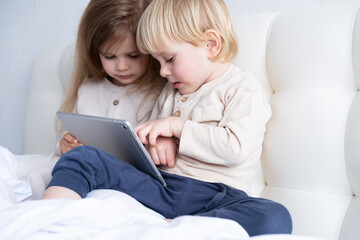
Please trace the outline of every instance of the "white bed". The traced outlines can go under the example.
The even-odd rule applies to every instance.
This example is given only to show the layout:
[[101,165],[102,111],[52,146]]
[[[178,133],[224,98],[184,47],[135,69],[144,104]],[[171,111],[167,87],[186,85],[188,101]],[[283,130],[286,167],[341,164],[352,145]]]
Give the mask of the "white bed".
[[[270,100],[273,111],[273,116],[267,127],[261,164],[257,178],[252,187],[251,195],[265,197],[282,203],[288,208],[293,218],[294,235],[275,235],[252,237],[251,239],[294,239],[298,240],[325,239],[356,240],[360,234],[360,176],[359,151],[358,144],[360,140],[360,100],[359,96],[360,76],[360,16],[359,12],[360,0],[344,0],[321,4],[318,8],[301,9],[291,13],[263,13],[247,15],[236,14],[236,9],[231,9],[240,44],[239,55],[234,63],[241,67],[251,71],[259,78]],[[54,149],[56,138],[53,128],[53,118],[61,100],[71,72],[73,44],[65,43],[41,51],[34,63],[30,86],[25,129],[25,150],[27,154],[43,154],[39,155],[16,156],[0,146],[0,239],[198,239],[250,239],[243,228],[233,221],[221,219],[189,216],[180,217],[168,224],[162,216],[146,208],[130,197],[119,192],[106,190],[98,190],[90,193],[87,199],[79,200],[36,200],[42,192],[34,189],[42,189],[47,180],[31,178],[32,188],[26,175],[18,179],[17,162],[27,159],[31,168],[33,160],[45,161]],[[49,170],[44,166],[43,176],[49,177]]]
[[[37,200],[23,201],[32,194],[30,183],[18,178],[16,171],[18,156],[14,155],[5,148],[0,146],[0,239],[9,240],[38,239],[57,239],[61,240],[68,239],[126,239],[149,240],[187,239],[202,240],[241,240],[250,238],[245,230],[238,224],[231,220],[216,218],[193,216],[181,216],[169,223],[159,214],[147,208],[131,197],[121,192],[110,190],[95,190],[88,194],[87,198],[79,200],[66,199],[48,200]],[[321,240],[318,238],[289,235],[262,235],[251,239],[266,240],[292,239],[297,240]]]

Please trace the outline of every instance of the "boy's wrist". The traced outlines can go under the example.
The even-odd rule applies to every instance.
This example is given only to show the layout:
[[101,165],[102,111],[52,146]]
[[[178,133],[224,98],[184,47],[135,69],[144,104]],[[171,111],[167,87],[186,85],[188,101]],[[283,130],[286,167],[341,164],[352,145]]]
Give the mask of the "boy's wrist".
[[171,128],[173,133],[173,136],[179,139],[181,138],[182,131],[186,121],[185,119],[178,117],[172,117],[169,119]]

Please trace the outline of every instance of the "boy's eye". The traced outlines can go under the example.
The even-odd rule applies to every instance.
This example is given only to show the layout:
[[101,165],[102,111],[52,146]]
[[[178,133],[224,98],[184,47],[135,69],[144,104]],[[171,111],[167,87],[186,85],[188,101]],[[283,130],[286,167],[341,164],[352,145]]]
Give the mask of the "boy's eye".
[[174,57],[171,57],[165,60],[167,61],[165,62],[170,63],[174,61]]

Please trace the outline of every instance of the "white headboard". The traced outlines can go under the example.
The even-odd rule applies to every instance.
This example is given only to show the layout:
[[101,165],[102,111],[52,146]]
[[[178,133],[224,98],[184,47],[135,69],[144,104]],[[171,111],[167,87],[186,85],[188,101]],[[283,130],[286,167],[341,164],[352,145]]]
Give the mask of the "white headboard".
[[[261,82],[272,106],[273,115],[267,126],[263,147],[262,164],[259,169],[257,178],[253,185],[253,195],[266,197],[283,203],[292,213],[294,228],[294,234],[315,236],[330,239],[357,239],[360,235],[360,96],[360,33],[359,0],[328,1],[318,7],[306,8],[287,13],[234,14],[233,18],[239,38],[240,52],[234,63],[239,66],[254,73]],[[54,115],[63,97],[64,88],[72,70],[72,57],[74,45],[64,44],[41,52],[34,63],[26,118],[25,147],[26,153],[50,153],[54,148],[56,140],[53,124]]]

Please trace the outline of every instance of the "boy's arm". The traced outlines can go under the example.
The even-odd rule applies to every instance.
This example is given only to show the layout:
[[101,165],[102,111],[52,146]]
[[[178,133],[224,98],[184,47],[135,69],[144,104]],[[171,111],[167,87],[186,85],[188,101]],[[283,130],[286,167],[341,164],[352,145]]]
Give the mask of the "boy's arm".
[[[156,140],[156,144],[150,145],[147,140],[148,138],[146,134],[150,134],[143,129],[143,133],[138,133],[140,129],[146,125],[142,124],[143,125],[136,126],[134,130],[138,135],[141,141],[145,144],[148,151],[151,157],[156,165],[166,165],[170,168],[174,166],[176,157],[178,150],[178,146],[179,140],[172,137],[158,137]],[[171,84],[167,84],[163,89],[156,101],[153,108],[150,118],[150,120],[155,120],[161,118],[161,114],[163,106],[168,99],[168,96],[172,94],[174,90]],[[166,116],[168,116],[167,113],[162,113]],[[162,121],[167,125],[166,121]],[[147,124],[152,124],[148,122]]]
[[176,156],[178,151],[178,146],[177,142],[175,138],[162,137],[158,137],[156,146],[146,145],[148,151],[153,161],[156,165],[161,165],[166,166],[170,168],[174,167],[175,163]]
[[185,122],[185,120],[181,118],[177,117],[166,117],[168,118],[163,118],[147,122],[143,124],[139,125],[135,127],[135,131],[139,137],[140,141],[144,144],[149,144],[155,147],[157,137],[161,136],[164,137],[174,137],[180,139]]

